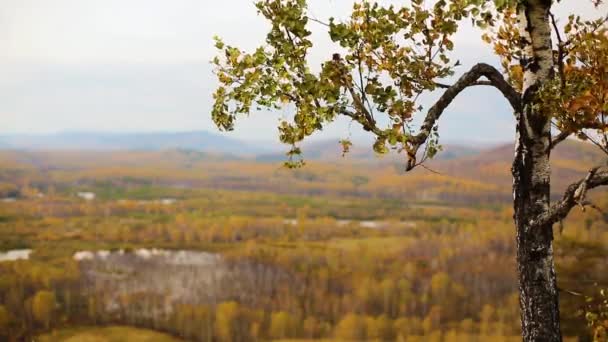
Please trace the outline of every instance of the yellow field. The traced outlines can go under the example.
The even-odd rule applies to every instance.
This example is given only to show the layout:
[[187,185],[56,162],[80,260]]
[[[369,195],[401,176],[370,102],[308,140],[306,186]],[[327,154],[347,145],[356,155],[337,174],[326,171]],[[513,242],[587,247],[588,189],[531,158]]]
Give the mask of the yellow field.
[[110,327],[100,327],[80,328],[57,330],[51,333],[40,336],[37,341],[42,342],[178,342],[182,340],[173,337],[162,333],[152,331],[123,326],[114,326]]

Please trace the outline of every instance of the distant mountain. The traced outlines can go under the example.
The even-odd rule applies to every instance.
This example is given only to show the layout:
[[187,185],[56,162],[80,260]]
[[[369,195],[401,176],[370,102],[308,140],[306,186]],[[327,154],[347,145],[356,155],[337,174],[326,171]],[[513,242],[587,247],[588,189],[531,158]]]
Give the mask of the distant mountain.
[[193,132],[123,133],[73,132],[42,135],[9,135],[0,137],[0,149],[41,150],[140,150],[149,151],[175,149],[193,150],[221,154],[251,155],[263,153],[270,151],[269,147],[250,143],[204,131],[191,131]]
[[[369,161],[396,162],[403,161],[403,156],[396,153],[389,153],[385,155],[379,155],[373,151],[372,146],[373,142],[363,141],[354,141],[348,153],[342,159],[343,150],[339,140],[335,139],[304,143],[301,148],[305,160],[339,161],[341,160],[350,161]],[[453,143],[448,143],[443,146],[443,150],[436,157],[437,160],[450,160],[475,155],[489,148],[488,146],[476,146],[467,144]],[[267,162],[284,161],[286,157],[284,152],[274,152],[276,153],[262,154],[257,156],[257,161]]]
[[[324,144],[316,142],[304,147],[305,159],[310,162],[302,169],[290,170],[279,167],[286,157],[282,154],[263,154],[254,159],[255,154],[234,156],[230,154],[177,148],[164,150],[109,150],[103,151],[81,150],[0,150],[0,182],[15,183],[19,176],[27,173],[30,181],[44,183],[50,178],[61,179],[68,176],[74,184],[99,180],[117,180],[121,182],[150,182],[175,187],[201,187],[253,191],[264,191],[315,195],[327,193],[343,196],[375,196],[412,201],[442,201],[467,204],[484,202],[491,203],[511,201],[513,145],[507,144],[474,152],[474,148],[450,145],[434,159],[409,173],[405,172],[405,158],[403,154],[391,153],[380,159],[367,153],[369,145],[357,144],[353,153],[342,159],[338,142]],[[606,155],[590,143],[566,140],[552,152],[552,196],[559,199],[566,186],[586,175],[591,166],[605,164]],[[449,154],[447,158],[441,156],[444,152]]]
[[[476,154],[449,160],[433,160],[427,164],[432,169],[445,175],[500,185],[510,188],[512,184],[511,173],[512,162],[514,155],[514,146],[510,144],[505,144],[500,146],[484,150]],[[551,153],[552,177],[553,190],[560,191],[569,184],[583,177],[591,167],[599,165],[606,165],[607,156],[600,149],[589,143],[573,140],[566,140],[559,144]]]
[[[202,161],[241,159],[266,163],[281,163],[286,160],[287,147],[268,144],[255,144],[204,131],[170,133],[64,133],[49,135],[16,135],[0,137],[0,149],[17,151],[10,154],[25,164],[50,167],[75,166],[80,162],[95,165],[111,165],[119,160],[121,165],[156,165],[160,162],[172,164],[179,168],[188,168]],[[494,146],[481,144],[473,145],[448,142],[436,157],[426,163],[427,167],[445,176],[457,179],[496,185],[508,191],[512,182],[510,172],[514,152],[512,144]],[[353,172],[366,168],[404,171],[405,156],[394,152],[381,156],[375,154],[369,141],[354,141],[350,152],[342,158],[342,148],[337,139],[304,143],[302,149],[305,160],[340,164],[354,162],[360,164]],[[552,177],[554,190],[558,191],[586,173],[591,166],[604,164],[607,156],[589,143],[568,140],[561,143],[552,153]],[[23,150],[34,151],[65,151],[61,154],[24,153]],[[418,168],[413,174],[436,175],[423,168]],[[146,153],[133,154],[128,151],[145,151]],[[224,174],[230,174],[234,170],[224,170]],[[106,152],[89,153],[94,150]]]
[[[437,174],[428,170],[436,171],[439,175],[457,180],[455,184],[464,181],[477,182],[498,186],[504,194],[509,194],[512,185],[511,168],[514,155],[514,144],[503,144],[497,145],[485,144],[469,145],[465,143],[447,142],[435,158],[424,163],[429,169],[418,168],[411,173],[434,179]],[[589,143],[575,140],[566,140],[559,144],[556,149],[552,151],[551,159],[552,163],[552,180],[554,196],[560,196],[565,187],[584,176],[592,166],[601,165],[606,165],[607,156],[601,150]],[[355,142],[350,151],[343,159],[341,147],[337,140],[307,143],[302,146],[304,160],[328,162],[357,162],[372,168],[385,168],[389,167],[403,172],[406,161],[403,153],[399,154],[394,152],[379,156],[374,153],[369,142]],[[280,162],[286,160],[285,154],[275,153],[258,156],[256,161],[269,162]],[[365,166],[353,167],[354,172]],[[404,175],[403,181],[408,181],[408,176]]]

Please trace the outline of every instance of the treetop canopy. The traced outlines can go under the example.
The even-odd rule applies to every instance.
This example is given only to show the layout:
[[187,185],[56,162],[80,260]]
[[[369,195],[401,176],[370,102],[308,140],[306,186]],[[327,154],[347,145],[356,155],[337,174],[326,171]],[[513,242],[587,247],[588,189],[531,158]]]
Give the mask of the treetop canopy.
[[[374,151],[385,154],[391,148],[407,156],[408,170],[434,156],[439,151],[437,120],[443,111],[462,90],[472,86],[493,86],[500,90],[516,112],[520,110],[523,72],[524,55],[522,48],[523,35],[519,32],[517,10],[518,0],[439,0],[429,7],[424,0],[413,0],[405,6],[382,6],[372,0],[355,2],[348,20],[340,21],[330,18],[326,23],[309,16],[306,0],[263,0],[255,2],[259,13],[271,23],[265,44],[250,53],[228,45],[216,37],[216,47],[220,52],[213,62],[220,85],[214,93],[213,119],[220,129],[232,130],[237,117],[257,109],[281,110],[288,107],[296,109],[292,120],[280,122],[280,141],[292,146],[286,166],[293,167],[304,165],[298,143],[340,115],[348,117],[375,136]],[[605,17],[594,20],[584,20],[572,14],[561,28],[560,21],[551,15],[555,31],[554,54],[555,70],[551,81],[536,93],[542,106],[539,112],[550,117],[562,140],[573,134],[595,141],[607,152],[605,114],[608,108],[608,31]],[[453,37],[464,19],[485,30],[482,39],[491,45],[501,61],[501,71],[488,64],[479,64],[467,71],[459,71],[460,62],[450,54],[454,48]],[[310,25],[324,25],[332,41],[336,44],[336,51],[329,53],[319,72],[314,72],[307,58],[312,45]],[[418,102],[422,94],[442,90],[442,95],[432,107],[425,108]],[[415,129],[412,119],[420,114],[424,117],[421,127]],[[454,84],[446,84],[446,78],[462,74]],[[344,152],[348,152],[351,142],[343,139]],[[600,1],[592,0],[597,7]]]

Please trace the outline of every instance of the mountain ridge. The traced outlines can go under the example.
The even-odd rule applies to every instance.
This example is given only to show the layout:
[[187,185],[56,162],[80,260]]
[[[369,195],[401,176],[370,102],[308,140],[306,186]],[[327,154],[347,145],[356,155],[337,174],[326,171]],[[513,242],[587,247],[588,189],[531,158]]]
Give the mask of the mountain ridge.
[[273,150],[268,146],[243,141],[233,138],[202,130],[197,131],[175,132],[131,132],[127,133],[111,132],[96,132],[78,131],[47,134],[16,134],[0,136],[0,149],[29,150],[142,150],[148,151],[174,149],[198,150],[199,151],[242,155],[263,153]]
[[[326,150],[317,159],[305,157],[307,165],[300,169],[290,170],[281,167],[287,156],[277,155],[277,161],[261,160],[254,155],[239,157],[225,154],[179,149],[172,149],[161,151],[126,151],[122,150],[102,151],[45,151],[5,150],[0,152],[0,183],[4,182],[9,188],[24,181],[20,177],[33,184],[43,184],[50,179],[59,179],[68,186],[109,182],[164,185],[169,187],[226,189],[244,191],[263,191],[311,195],[328,194],[347,196],[379,197],[409,201],[441,201],[451,203],[494,203],[511,201],[513,144],[506,144],[471,154],[464,154],[457,158],[441,157],[441,153],[434,159],[406,174],[404,154],[393,153],[380,159],[352,158],[342,158],[340,151]],[[552,154],[552,196],[556,199],[562,196],[564,188],[583,177],[591,167],[605,163],[606,155],[591,144],[569,140],[561,143]]]

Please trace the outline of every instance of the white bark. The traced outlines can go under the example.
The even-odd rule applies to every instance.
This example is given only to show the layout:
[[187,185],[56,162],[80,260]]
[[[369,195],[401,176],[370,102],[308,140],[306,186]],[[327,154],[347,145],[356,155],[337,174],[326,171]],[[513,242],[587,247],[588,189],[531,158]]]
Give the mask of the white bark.
[[550,203],[550,177],[551,171],[549,159],[550,145],[550,116],[538,109],[536,97],[538,91],[552,77],[553,69],[551,30],[549,19],[550,0],[528,0],[520,2],[518,10],[518,26],[521,38],[523,56],[521,61],[524,73],[522,103],[523,110],[518,116],[516,153],[513,166],[515,219],[517,228],[517,255],[523,337],[525,341],[561,341],[558,297],[552,246],[553,235],[551,223],[540,227],[531,224],[534,218],[548,211]]
[[548,11],[551,6],[545,4],[549,1],[537,0],[529,0],[525,10],[518,11],[518,22],[519,32],[523,42],[524,64],[524,74],[523,93],[540,82],[549,78],[553,68],[551,33],[549,22]]

